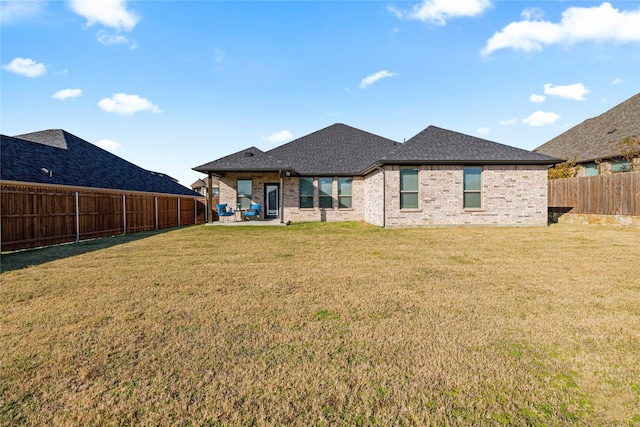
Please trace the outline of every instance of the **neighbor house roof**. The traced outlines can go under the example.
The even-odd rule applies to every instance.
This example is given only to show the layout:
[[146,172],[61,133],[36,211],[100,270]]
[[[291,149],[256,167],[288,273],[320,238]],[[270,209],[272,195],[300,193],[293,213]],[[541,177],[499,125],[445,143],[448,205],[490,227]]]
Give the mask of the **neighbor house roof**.
[[233,154],[194,168],[195,171],[221,173],[235,171],[270,171],[289,170],[301,175],[355,175],[397,146],[397,142],[342,124],[335,124],[297,139],[268,151],[263,152],[255,147],[251,147]]
[[56,129],[20,135],[12,137],[1,135],[1,160],[0,179],[4,181],[16,181],[23,182],[133,191],[192,196],[199,196],[198,194],[180,184],[172,178],[164,174],[143,169],[61,129]]
[[596,160],[620,157],[620,151],[616,144],[625,138],[640,135],[640,92],[620,104],[600,115],[586,120],[580,124],[570,129],[533,150],[535,152],[549,155],[566,160],[576,159],[579,163],[588,162]]

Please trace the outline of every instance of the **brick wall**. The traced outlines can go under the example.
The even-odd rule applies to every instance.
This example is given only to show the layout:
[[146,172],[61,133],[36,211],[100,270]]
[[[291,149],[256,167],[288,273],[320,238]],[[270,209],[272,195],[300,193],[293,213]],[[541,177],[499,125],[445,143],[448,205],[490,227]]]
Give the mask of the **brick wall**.
[[463,209],[463,166],[419,166],[419,209],[400,209],[399,186],[399,167],[387,167],[386,178],[386,207],[387,215],[385,223],[386,227],[403,226],[455,225],[547,225],[547,166],[484,166],[482,176],[482,209]]

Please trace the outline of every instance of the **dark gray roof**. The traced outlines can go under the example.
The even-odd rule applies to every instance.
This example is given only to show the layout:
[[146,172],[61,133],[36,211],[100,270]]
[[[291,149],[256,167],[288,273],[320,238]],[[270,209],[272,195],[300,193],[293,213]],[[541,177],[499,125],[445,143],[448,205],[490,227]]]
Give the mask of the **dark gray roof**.
[[365,168],[379,159],[393,149],[397,147],[400,143],[342,124],[338,123],[315,132],[268,151],[271,155],[284,159],[301,175],[357,175]]
[[205,173],[209,172],[220,173],[238,171],[265,172],[270,171],[291,170],[291,167],[284,162],[267,153],[266,153],[255,147],[251,147],[202,165],[192,169]]
[[386,156],[381,158],[379,163],[386,164],[519,164],[552,164],[559,160],[548,156],[479,138],[433,126],[429,126],[425,129],[410,139],[404,144]]
[[342,124],[335,124],[265,152],[253,147],[194,168],[195,171],[221,173],[235,171],[268,171],[289,170],[301,175],[357,175],[367,166],[374,162],[397,146],[397,142]]
[[63,130],[57,129],[21,135],[13,137],[1,135],[1,163],[0,180],[61,185],[181,195],[197,197],[198,194],[183,186],[167,175],[143,169],[90,143]]
[[587,120],[554,138],[532,151],[549,155],[566,160],[576,158],[577,162],[587,162],[599,159],[607,159],[620,157],[620,150],[616,147],[616,143],[627,137],[640,136],[640,92],[627,100],[598,116]]

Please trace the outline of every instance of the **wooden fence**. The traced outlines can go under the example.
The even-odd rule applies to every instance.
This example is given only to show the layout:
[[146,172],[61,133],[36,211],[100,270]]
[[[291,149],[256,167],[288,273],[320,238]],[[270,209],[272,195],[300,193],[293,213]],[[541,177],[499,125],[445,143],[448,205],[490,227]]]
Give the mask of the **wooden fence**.
[[548,180],[548,204],[550,209],[562,209],[566,213],[613,215],[627,215],[636,216],[640,215],[640,172],[626,172],[606,175]]
[[205,223],[206,207],[203,199],[185,196],[79,188],[2,184],[0,188],[1,198],[0,212],[1,230],[1,251],[10,251],[77,241],[94,238],[194,224]]

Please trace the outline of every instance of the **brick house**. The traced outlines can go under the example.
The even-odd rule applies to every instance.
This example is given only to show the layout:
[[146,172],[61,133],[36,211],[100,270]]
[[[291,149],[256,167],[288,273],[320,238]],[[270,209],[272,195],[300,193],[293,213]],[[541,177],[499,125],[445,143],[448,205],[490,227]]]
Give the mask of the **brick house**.
[[626,159],[621,155],[622,147],[618,144],[626,138],[640,137],[640,92],[625,101],[598,116],[588,119],[559,135],[533,150],[534,152],[576,162],[577,176],[593,176],[635,170],[640,170],[640,158]]
[[399,227],[445,225],[547,225],[547,168],[558,159],[432,126],[428,127],[405,143],[397,142],[341,124],[336,124],[265,152],[253,147],[193,168],[208,175],[208,179],[219,178],[219,202],[247,209],[250,203],[262,204],[262,218],[278,218],[282,222],[323,221],[362,221],[382,227]]

